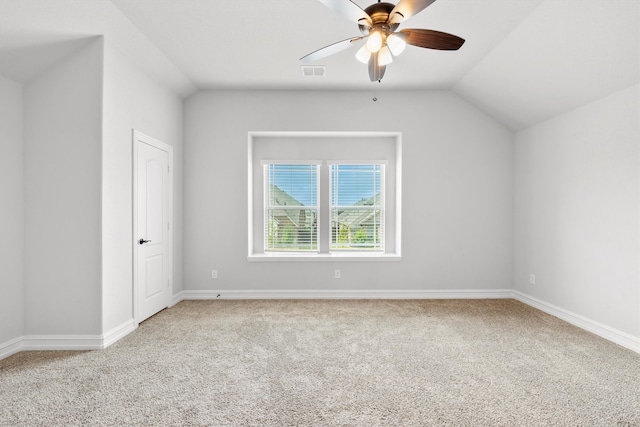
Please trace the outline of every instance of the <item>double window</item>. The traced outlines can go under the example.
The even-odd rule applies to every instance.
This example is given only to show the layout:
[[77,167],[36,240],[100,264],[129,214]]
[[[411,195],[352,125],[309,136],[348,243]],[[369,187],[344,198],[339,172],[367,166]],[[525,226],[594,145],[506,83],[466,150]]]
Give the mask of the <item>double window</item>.
[[250,132],[248,142],[248,260],[253,261],[279,262],[296,261],[361,261],[376,260],[395,261],[401,259],[401,190],[402,164],[401,135],[396,132]]
[[[264,252],[283,252],[308,253],[349,251],[354,252],[384,252],[385,224],[384,162],[349,162],[267,161],[263,163],[264,207]],[[324,231],[320,225],[324,223],[329,225]],[[328,233],[324,240],[319,233]],[[322,178],[328,173],[328,180]]]

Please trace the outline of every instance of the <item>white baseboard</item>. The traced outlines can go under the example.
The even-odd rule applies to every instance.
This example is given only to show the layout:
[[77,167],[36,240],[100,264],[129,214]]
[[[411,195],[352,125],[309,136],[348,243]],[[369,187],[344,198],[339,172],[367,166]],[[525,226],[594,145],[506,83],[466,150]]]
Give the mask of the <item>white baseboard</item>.
[[18,337],[0,345],[0,360],[10,356],[21,351],[46,350],[101,350],[113,344],[136,329],[138,325],[132,318],[102,335],[30,335]]
[[232,299],[491,299],[512,298],[514,293],[510,290],[186,290],[181,293],[182,299],[187,300]]
[[608,340],[638,353],[640,353],[640,339],[629,334],[585,317],[562,308],[514,290],[513,292],[513,298],[532,307],[565,321],[578,327]]
[[21,336],[13,339],[4,343],[0,343],[0,360],[8,357],[14,354],[24,350],[23,337]]
[[182,291],[177,294],[173,295],[172,298],[168,307],[172,307],[177,304],[184,299],[183,295],[183,291]]
[[101,349],[106,348],[113,344],[125,336],[137,329],[138,325],[133,319],[131,319],[114,328],[106,333],[102,336],[102,340]]
[[507,289],[488,290],[333,290],[329,291],[323,290],[185,290],[178,295],[181,299],[175,302],[182,300],[238,299],[503,299],[512,298],[567,322],[640,354],[640,338],[631,335],[546,302],[540,300],[515,290]]
[[97,350],[103,348],[101,336],[96,335],[28,335],[23,338],[23,350],[27,351],[40,350]]
[[[185,300],[232,299],[503,299],[512,298],[631,350],[640,354],[640,338],[631,335],[515,290],[500,289],[496,290],[330,290],[185,290],[173,296],[171,306]],[[95,350],[104,349],[135,330],[139,325],[132,319],[102,335],[34,335],[17,337],[0,345],[0,360],[22,351],[31,350]]]

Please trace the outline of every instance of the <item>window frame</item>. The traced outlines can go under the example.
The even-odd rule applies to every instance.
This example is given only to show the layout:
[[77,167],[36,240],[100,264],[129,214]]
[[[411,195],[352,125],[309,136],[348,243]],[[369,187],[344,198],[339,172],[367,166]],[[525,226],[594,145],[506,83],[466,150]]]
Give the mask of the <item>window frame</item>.
[[[401,261],[402,175],[402,140],[400,132],[248,132],[247,164],[248,170],[248,225],[247,229],[248,249],[247,260],[253,262],[289,262],[302,261],[306,262],[361,261]],[[360,163],[373,164],[387,164],[392,166],[392,173],[387,175],[386,188],[391,181],[393,187],[391,197],[387,197],[385,209],[393,213],[385,217],[385,231],[391,230],[391,244],[385,248],[385,252],[373,251],[330,251],[331,230],[329,208],[325,219],[319,220],[318,229],[318,252],[265,252],[263,240],[264,234],[264,198],[263,163],[276,162],[291,164],[309,162],[302,159],[281,160],[286,157],[287,150],[280,150],[280,155],[275,155],[276,160],[271,160],[263,153],[270,144],[303,144],[317,140],[327,141],[328,145],[353,141],[355,145],[360,144],[385,145],[385,150],[391,153],[388,158],[372,160],[356,159],[355,155],[344,159],[337,153],[343,150],[327,150],[325,154],[309,156],[311,158],[321,158],[323,171],[319,183],[320,189],[318,195],[320,203],[324,200],[330,206],[329,164],[356,164]],[[317,144],[312,147],[323,149],[321,144]],[[325,238],[325,244],[320,243]]]

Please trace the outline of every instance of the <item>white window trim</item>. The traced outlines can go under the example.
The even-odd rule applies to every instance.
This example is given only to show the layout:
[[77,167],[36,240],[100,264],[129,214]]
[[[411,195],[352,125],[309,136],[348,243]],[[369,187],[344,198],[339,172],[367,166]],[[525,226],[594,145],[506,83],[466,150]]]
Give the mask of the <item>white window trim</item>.
[[[253,262],[335,262],[398,261],[402,260],[401,251],[402,221],[402,140],[400,132],[248,132],[248,151],[247,161],[248,179],[247,183],[248,187],[248,251],[247,260]],[[253,169],[254,163],[253,154],[254,138],[289,138],[343,138],[347,137],[360,138],[366,137],[375,138],[391,137],[395,139],[395,199],[394,203],[395,217],[395,251],[383,253],[349,252],[313,253],[271,253],[255,252],[253,247],[254,237],[254,191],[263,191],[262,187],[254,190],[253,183]],[[344,160],[327,160],[327,164],[337,162],[354,164],[354,161]]]

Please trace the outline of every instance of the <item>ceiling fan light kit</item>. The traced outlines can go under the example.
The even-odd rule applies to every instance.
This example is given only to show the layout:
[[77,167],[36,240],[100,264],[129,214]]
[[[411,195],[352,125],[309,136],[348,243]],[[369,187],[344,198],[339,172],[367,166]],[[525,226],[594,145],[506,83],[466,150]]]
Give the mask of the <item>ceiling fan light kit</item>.
[[401,33],[399,34],[391,34],[386,38],[386,43],[390,50],[393,55],[396,56],[400,55],[405,49],[407,44],[404,39],[405,39],[405,35]]
[[458,50],[466,41],[458,36],[438,31],[423,29],[406,29],[396,32],[400,23],[423,10],[437,0],[400,0],[396,5],[385,2],[374,3],[363,10],[351,0],[319,0],[323,4],[358,24],[359,30],[363,35],[337,42],[315,51],[301,58],[302,63],[310,63],[334,54],[348,48],[354,43],[366,39],[365,43],[357,52],[355,56],[361,62],[368,64],[369,76],[371,81],[380,81],[384,75],[387,65],[393,61],[393,57],[401,54],[408,44],[419,47],[440,50]]
[[393,58],[390,49],[385,45],[379,50],[378,57],[378,61],[379,65],[383,66],[387,65],[392,62],[393,62]]
[[383,44],[383,37],[379,31],[373,31],[369,33],[367,39],[366,46],[371,53],[375,53],[379,51]]
[[371,56],[371,53],[366,44],[365,43],[358,51],[355,56],[361,62],[367,65]]

